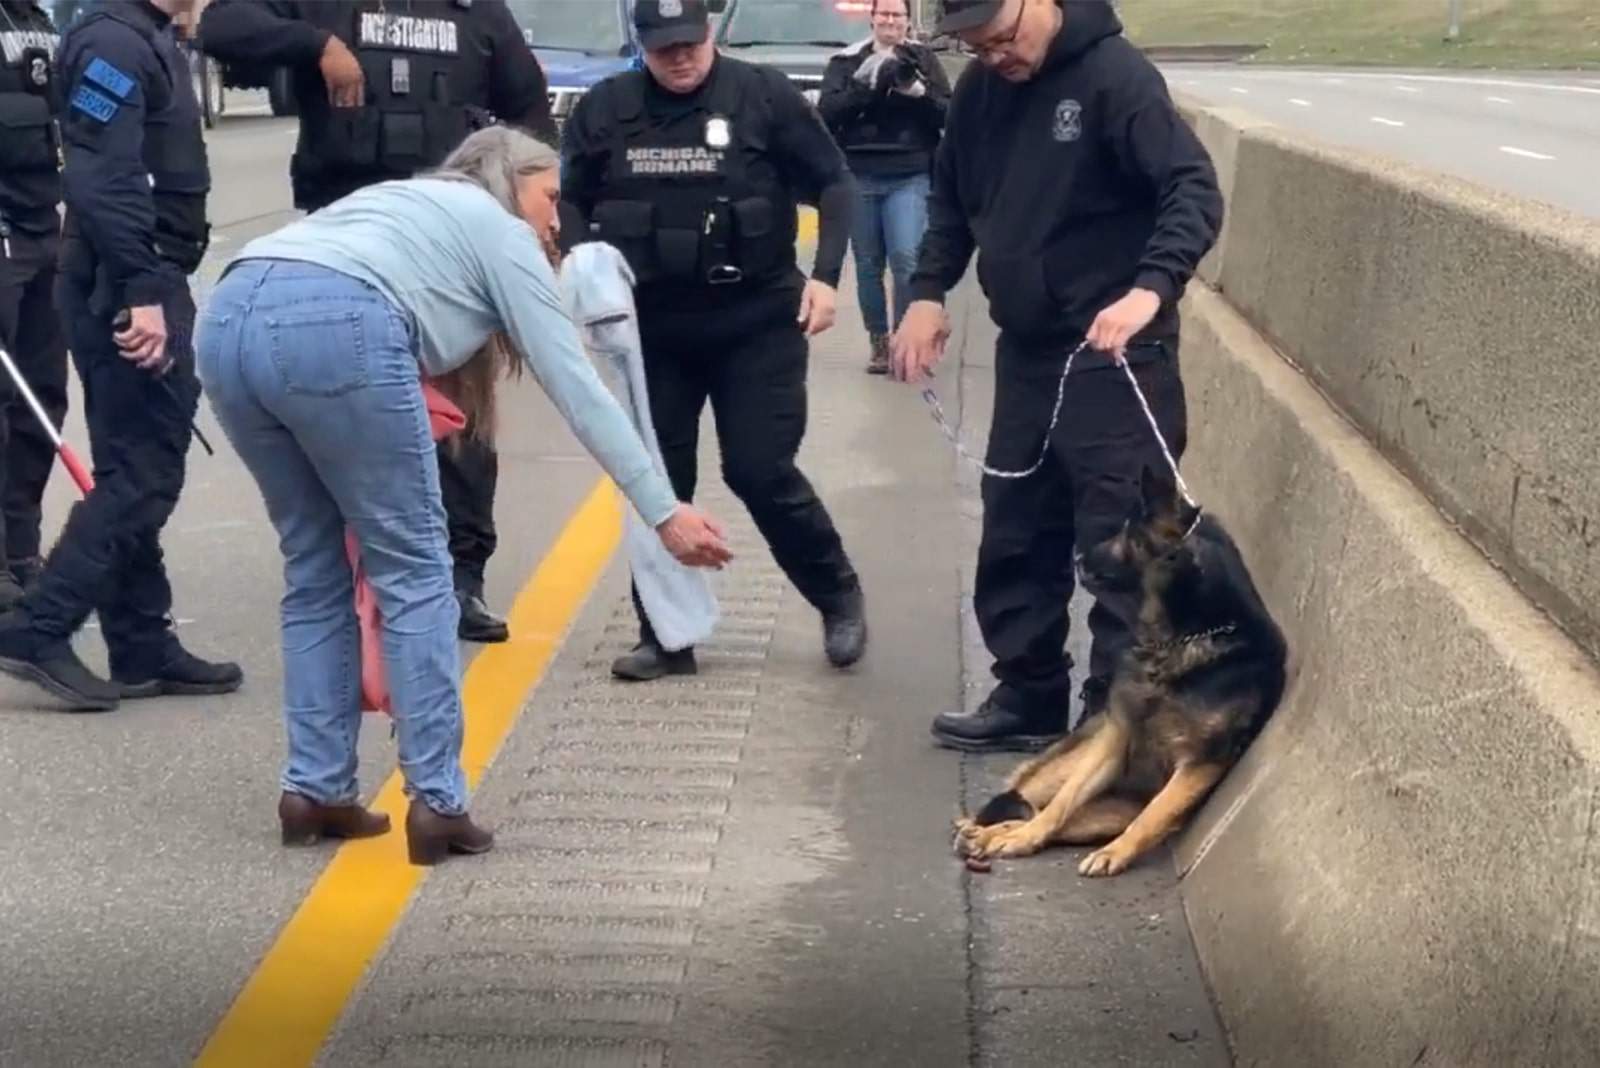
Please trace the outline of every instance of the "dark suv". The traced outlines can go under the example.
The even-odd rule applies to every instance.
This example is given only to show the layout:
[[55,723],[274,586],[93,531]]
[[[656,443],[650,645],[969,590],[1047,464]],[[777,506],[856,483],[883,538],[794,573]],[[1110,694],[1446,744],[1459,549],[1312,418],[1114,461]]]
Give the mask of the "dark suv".
[[737,58],[770,65],[784,72],[815,105],[829,59],[834,53],[871,35],[870,0],[729,0],[728,10],[719,27],[716,40],[720,50]]

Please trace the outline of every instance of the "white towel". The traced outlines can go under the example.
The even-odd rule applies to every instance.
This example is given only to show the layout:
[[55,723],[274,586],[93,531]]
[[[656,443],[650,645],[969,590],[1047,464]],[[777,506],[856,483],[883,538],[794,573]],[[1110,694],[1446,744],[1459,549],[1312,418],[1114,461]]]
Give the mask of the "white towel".
[[[591,357],[615,370],[619,395],[658,470],[666,474],[650,411],[632,287],[636,279],[619,249],[602,242],[586,242],[575,247],[562,263],[560,278],[565,304]],[[637,512],[629,507],[625,524],[624,542],[641,603],[661,647],[670,653],[700,643],[711,635],[721,616],[706,571],[679,564]]]

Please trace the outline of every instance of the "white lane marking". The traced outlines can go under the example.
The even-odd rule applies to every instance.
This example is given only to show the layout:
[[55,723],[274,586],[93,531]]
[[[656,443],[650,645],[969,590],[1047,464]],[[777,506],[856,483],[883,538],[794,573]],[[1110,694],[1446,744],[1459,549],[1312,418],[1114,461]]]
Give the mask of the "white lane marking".
[[1406,93],[1417,94],[1421,92],[1421,90],[1414,87],[1402,85],[1397,85],[1392,87],[1397,91]]
[[1379,116],[1372,116],[1370,121],[1380,124],[1392,127],[1405,127],[1405,122]]
[[1249,95],[1249,90],[1239,87],[1231,87],[1231,92],[1241,95]]
[[1486,99],[1488,102],[1497,104],[1508,105],[1512,103],[1510,99],[1498,96],[1487,96]]
[[1308,108],[1312,106],[1309,101],[1299,98],[1290,98],[1288,102],[1293,105],[1305,108]]
[[1343,72],[1337,76],[1325,76],[1313,71],[1261,71],[1237,72],[1253,78],[1278,78],[1282,79],[1313,78],[1325,84],[1340,85],[1351,79],[1446,84],[1520,90],[1530,89],[1551,92],[1564,92],[1600,96],[1600,80],[1586,84],[1422,74]]
[[1546,161],[1553,161],[1557,157],[1510,146],[1500,146],[1500,151],[1510,155],[1533,160]]
[[1386,78],[1399,81],[1406,81],[1469,85],[1488,87],[1520,89],[1538,89],[1548,91],[1569,92],[1600,96],[1600,85],[1580,85],[1576,84],[1510,80],[1437,75],[1417,75],[1394,74],[1387,75],[1352,73],[1347,77],[1358,78]]

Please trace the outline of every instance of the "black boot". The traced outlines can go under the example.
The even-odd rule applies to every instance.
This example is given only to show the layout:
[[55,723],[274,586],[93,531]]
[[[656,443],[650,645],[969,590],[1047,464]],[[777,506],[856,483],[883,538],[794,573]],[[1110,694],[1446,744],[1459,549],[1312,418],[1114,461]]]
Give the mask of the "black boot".
[[224,694],[234,692],[243,684],[243,670],[233,662],[212,663],[176,646],[157,669],[146,671],[113,671],[113,677],[123,699],[139,699],[163,696],[188,696]]
[[829,660],[834,666],[842,668],[852,665],[860,659],[864,652],[867,640],[867,625],[864,612],[864,597],[860,591],[856,591],[842,600],[838,608],[823,614],[824,640],[824,650]]
[[944,747],[970,752],[1014,751],[1031,752],[1045,748],[1066,734],[1067,701],[1064,694],[1060,703],[1041,704],[1025,700],[997,689],[972,713],[944,713],[935,718],[930,729],[938,744]]
[[509,639],[509,627],[505,620],[490,613],[480,593],[458,588],[456,595],[460,608],[460,618],[457,635],[463,641],[483,643],[500,643]]
[[698,673],[697,662],[692,648],[671,652],[666,651],[653,641],[646,640],[637,645],[633,650],[612,662],[612,673],[616,678],[631,681],[652,681],[668,675],[694,675]]
[[54,696],[67,702],[71,711],[96,712],[113,710],[119,705],[120,687],[93,674],[77,655],[66,639],[41,635],[33,629],[27,611],[18,609],[0,616],[0,672],[41,687]]

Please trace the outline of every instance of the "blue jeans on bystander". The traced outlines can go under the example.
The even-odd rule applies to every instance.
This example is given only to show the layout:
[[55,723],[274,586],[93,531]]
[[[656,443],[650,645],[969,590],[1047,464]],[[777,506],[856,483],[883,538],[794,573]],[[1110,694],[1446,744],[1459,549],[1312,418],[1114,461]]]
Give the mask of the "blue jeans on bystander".
[[361,723],[359,639],[353,584],[344,542],[347,525],[355,528],[382,619],[384,656],[398,736],[399,762],[409,795],[445,817],[464,813],[468,796],[460,759],[463,727],[457,630],[460,609],[454,594],[437,462],[409,320],[382,293],[349,276],[309,263],[249,259],[233,266],[213,292],[197,323],[197,370],[219,422],[260,488],[285,560],[281,618],[288,753],[282,788],[325,805],[349,805],[357,800],[357,737]]
[[[930,176],[921,172],[911,175],[887,177],[856,175],[857,199],[852,232],[852,240],[859,307],[869,335],[885,336],[898,326],[909,302],[909,284],[927,223],[927,201],[930,190]],[[890,322],[883,283],[886,261],[893,279],[894,317]]]

